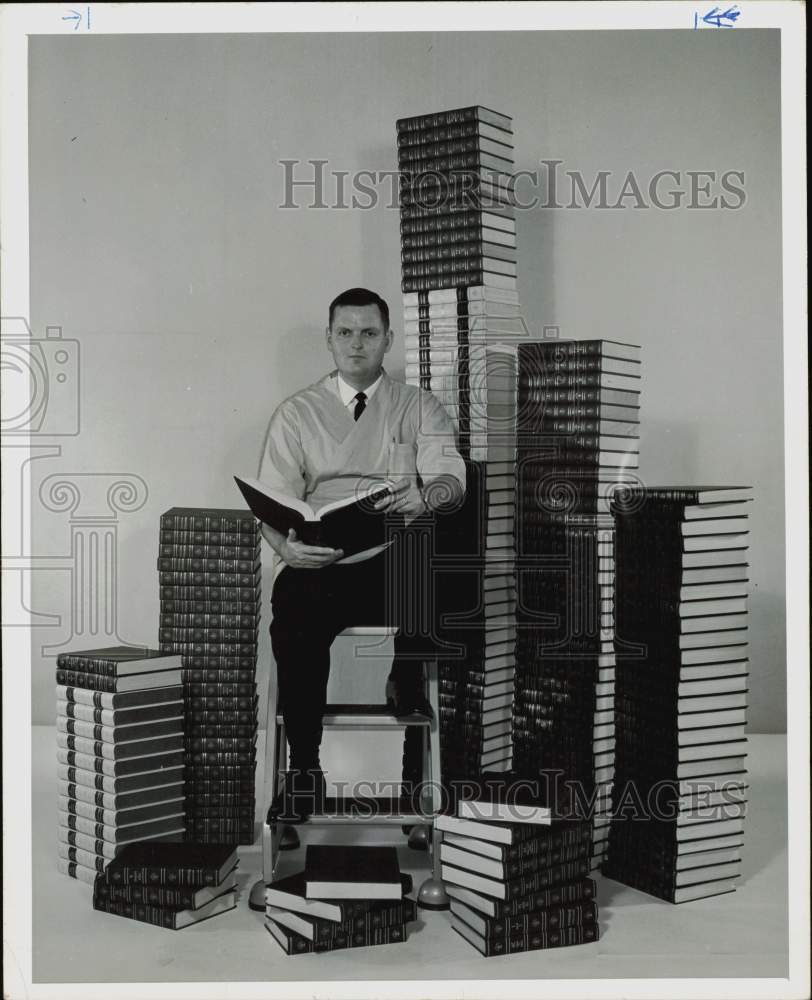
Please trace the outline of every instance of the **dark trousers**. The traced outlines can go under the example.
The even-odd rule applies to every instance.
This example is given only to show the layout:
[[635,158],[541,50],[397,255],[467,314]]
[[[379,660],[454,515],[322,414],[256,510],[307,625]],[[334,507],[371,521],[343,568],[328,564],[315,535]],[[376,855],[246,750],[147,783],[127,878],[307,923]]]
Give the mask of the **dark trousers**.
[[[402,604],[410,598],[390,582],[399,571],[397,553],[391,549],[366,561],[345,566],[332,565],[321,569],[296,569],[286,566],[277,577],[272,594],[271,642],[277,668],[278,695],[289,745],[291,768],[306,770],[320,767],[319,754],[330,664],[330,647],[337,635],[347,627],[370,625],[402,625],[408,609]],[[402,692],[422,690],[423,664],[429,646],[427,638],[411,634],[395,637],[395,657],[390,675]],[[383,703],[384,681],[381,677],[381,699]],[[372,640],[361,639],[366,645]]]

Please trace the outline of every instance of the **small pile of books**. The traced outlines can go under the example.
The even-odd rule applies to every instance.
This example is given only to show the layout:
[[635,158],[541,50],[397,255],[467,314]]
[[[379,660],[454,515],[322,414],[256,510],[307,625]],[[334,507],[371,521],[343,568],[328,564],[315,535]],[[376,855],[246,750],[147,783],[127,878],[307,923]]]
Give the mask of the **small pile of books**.
[[748,487],[670,486],[626,489],[616,499],[617,640],[616,715],[617,743],[613,810],[605,875],[676,904],[733,891],[739,874],[748,785],[745,767],[748,654],[748,507],[753,495]]
[[462,800],[457,803],[456,815],[439,815],[434,825],[444,836],[440,847],[441,875],[451,902],[451,927],[487,957],[598,941],[599,931],[594,881],[589,878],[592,830],[590,821],[554,821],[548,808],[495,801]]
[[288,955],[293,955],[404,942],[407,938],[407,924],[416,918],[415,902],[406,896],[412,889],[412,877],[399,871],[396,848],[322,845],[307,845],[304,871],[270,883],[266,889],[266,929]]
[[56,699],[59,871],[89,883],[131,841],[184,835],[184,720],[180,657],[144,647],[114,647],[58,654],[56,672]]
[[248,845],[254,840],[255,770],[257,727],[256,661],[260,611],[260,536],[257,523],[250,511],[195,508],[172,508],[161,515],[158,565],[160,584],[160,613],[159,638],[162,649],[182,655],[186,725],[187,803],[186,819],[187,839],[202,842],[236,841]]
[[178,930],[236,908],[237,872],[237,848],[232,845],[159,842],[151,841],[129,844],[94,882],[93,905],[95,910],[155,925],[164,928]]

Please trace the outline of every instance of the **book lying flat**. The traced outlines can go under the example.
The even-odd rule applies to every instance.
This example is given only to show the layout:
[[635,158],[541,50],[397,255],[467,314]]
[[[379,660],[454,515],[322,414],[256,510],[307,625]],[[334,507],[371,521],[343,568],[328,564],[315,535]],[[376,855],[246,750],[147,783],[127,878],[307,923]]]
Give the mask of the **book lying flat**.
[[407,930],[403,924],[377,928],[369,928],[349,933],[340,933],[329,939],[317,941],[312,941],[270,918],[265,921],[265,927],[287,954],[295,954],[341,950],[346,948],[363,947],[402,942],[407,939]]
[[591,943],[599,940],[599,928],[596,922],[548,931],[520,932],[501,938],[486,938],[474,931],[457,914],[451,914],[451,925],[458,933],[472,944],[486,957],[536,950]]
[[169,929],[178,930],[236,908],[236,891],[228,891],[196,909],[182,909],[151,905],[143,903],[132,903],[94,896],[93,905],[95,910],[151,924]]
[[89,650],[61,653],[57,658],[57,666],[64,669],[95,673],[112,677],[120,677],[133,674],[181,667],[180,657],[144,646],[117,646]]
[[467,888],[449,883],[446,887],[449,897],[459,901],[489,918],[509,918],[532,913],[552,907],[569,905],[596,899],[596,884],[590,877],[537,890],[508,901],[496,899],[479,893]]
[[197,910],[228,891],[237,890],[236,864],[220,885],[196,888],[189,886],[157,886],[146,884],[122,885],[110,885],[103,877],[94,880],[94,897],[100,899],[108,899],[114,902],[135,903],[179,909]]
[[[341,900],[313,899],[306,897],[305,871],[274,881],[267,886],[265,900],[268,905],[283,908],[289,911],[299,913],[311,918],[323,919],[340,922],[362,915],[370,910],[391,905],[388,901],[365,899],[347,899]],[[400,873],[400,888],[401,898],[413,890],[413,881],[409,873]]]
[[369,847],[337,845],[307,845],[305,863],[306,898],[339,899],[400,899],[402,894],[400,872],[396,847]]
[[183,701],[184,691],[179,678],[176,685],[134,690],[124,693],[109,693],[70,686],[63,684],[56,684],[57,706],[62,702],[96,708],[101,710],[114,711],[124,709],[128,710],[148,706]]
[[105,873],[107,882],[114,885],[131,885],[135,884],[203,886],[220,885],[237,862],[237,848],[232,844],[211,844],[152,841],[130,844],[116,856],[115,864],[109,865]]
[[266,917],[312,941],[320,941],[329,940],[342,933],[352,933],[373,928],[401,925],[416,919],[416,903],[407,897],[397,901],[378,901],[375,907],[340,922],[324,919],[309,917],[272,905],[266,905]]
[[374,509],[374,504],[385,497],[390,491],[389,485],[383,482],[346,499],[325,505],[317,512],[306,502],[277,491],[254,479],[242,479],[235,476],[235,480],[248,506],[258,519],[286,536],[291,528],[295,530],[298,538],[307,544],[343,550],[345,557],[360,554],[387,542],[387,513]]

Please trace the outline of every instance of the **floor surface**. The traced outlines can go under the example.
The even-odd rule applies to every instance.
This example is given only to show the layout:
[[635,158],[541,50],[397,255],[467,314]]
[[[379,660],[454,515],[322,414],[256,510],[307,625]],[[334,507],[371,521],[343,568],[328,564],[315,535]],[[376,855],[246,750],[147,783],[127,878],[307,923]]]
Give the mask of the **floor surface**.
[[[741,885],[735,893],[676,907],[598,875],[601,940],[591,945],[486,959],[451,929],[448,912],[420,912],[405,943],[315,955],[286,956],[264,928],[262,914],[249,910],[246,897],[261,868],[259,846],[241,849],[238,909],[177,933],[92,911],[90,886],[57,872],[54,727],[36,726],[33,733],[33,982],[183,982],[365,980],[440,980],[691,977],[787,977],[787,882],[786,739],[782,736],[750,736],[751,790]],[[367,828],[367,843],[397,843],[402,869],[412,873],[417,887],[428,872],[428,855],[410,850],[399,827]],[[310,842],[342,842],[341,837],[356,836],[356,828],[309,830]],[[302,869],[304,846],[281,857],[279,876]]]

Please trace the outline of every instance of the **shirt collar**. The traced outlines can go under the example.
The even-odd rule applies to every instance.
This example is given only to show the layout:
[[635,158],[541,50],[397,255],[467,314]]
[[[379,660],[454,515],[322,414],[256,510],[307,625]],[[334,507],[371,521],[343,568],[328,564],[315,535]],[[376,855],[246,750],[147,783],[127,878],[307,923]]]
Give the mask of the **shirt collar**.
[[[340,374],[337,374],[337,386],[342,402],[345,406],[349,406],[355,403],[358,390],[351,386],[344,380]],[[383,370],[378,378],[368,387],[364,391],[368,402],[378,388],[383,378]]]

